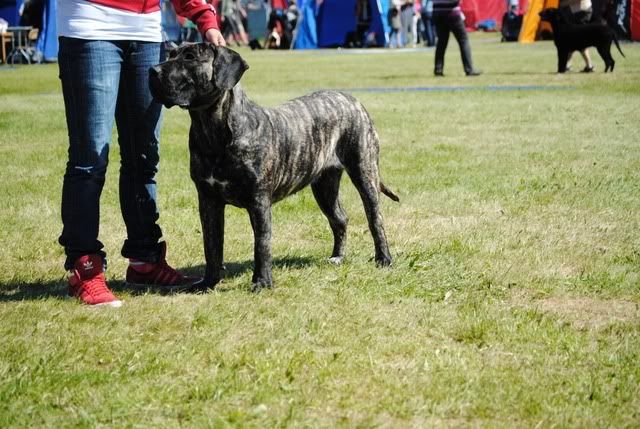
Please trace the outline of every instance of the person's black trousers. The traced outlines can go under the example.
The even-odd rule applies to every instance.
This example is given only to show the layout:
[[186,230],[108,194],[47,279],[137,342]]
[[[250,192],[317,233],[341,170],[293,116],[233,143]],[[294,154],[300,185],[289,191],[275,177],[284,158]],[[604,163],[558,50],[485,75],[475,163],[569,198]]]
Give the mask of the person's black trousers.
[[445,16],[434,15],[433,19],[436,29],[437,39],[435,57],[435,73],[442,73],[444,65],[444,58],[449,39],[449,34],[453,33],[459,45],[461,54],[462,61],[465,73],[472,73],[473,67],[469,39],[462,18],[458,15],[443,15]]

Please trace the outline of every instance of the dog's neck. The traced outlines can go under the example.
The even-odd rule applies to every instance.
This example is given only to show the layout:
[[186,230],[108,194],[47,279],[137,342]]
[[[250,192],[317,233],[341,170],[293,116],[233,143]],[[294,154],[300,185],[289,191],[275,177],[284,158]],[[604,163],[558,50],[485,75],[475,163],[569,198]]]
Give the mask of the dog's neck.
[[238,84],[232,89],[221,92],[213,101],[209,106],[196,109],[188,110],[192,120],[192,126],[199,136],[206,140],[202,142],[211,149],[215,149],[221,142],[229,140],[224,137],[231,133],[229,119],[229,112],[232,111],[231,106],[245,97],[243,92]]

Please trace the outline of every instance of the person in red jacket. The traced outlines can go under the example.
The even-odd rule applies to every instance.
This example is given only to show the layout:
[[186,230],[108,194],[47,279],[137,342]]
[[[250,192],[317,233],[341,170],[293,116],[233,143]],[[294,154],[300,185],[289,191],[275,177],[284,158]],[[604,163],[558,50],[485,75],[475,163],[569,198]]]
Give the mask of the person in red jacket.
[[[65,267],[68,271],[69,293],[87,304],[119,307],[122,303],[110,290],[105,280],[106,254],[99,239],[99,203],[107,168],[111,136],[114,120],[117,127],[120,156],[119,195],[121,212],[126,228],[126,237],[121,252],[130,262],[126,275],[127,283],[175,287],[191,286],[197,279],[185,276],[173,269],[166,261],[166,246],[158,223],[159,213],[157,202],[155,177],[159,159],[159,133],[163,106],[153,100],[148,85],[148,69],[164,60],[160,0],[59,0],[57,4],[57,25],[59,40],[58,60],[69,138],[68,159],[63,180],[61,212],[63,228],[59,240],[66,254]],[[195,23],[205,40],[216,45],[226,45],[218,28],[215,8],[201,0],[172,0],[176,12]]]

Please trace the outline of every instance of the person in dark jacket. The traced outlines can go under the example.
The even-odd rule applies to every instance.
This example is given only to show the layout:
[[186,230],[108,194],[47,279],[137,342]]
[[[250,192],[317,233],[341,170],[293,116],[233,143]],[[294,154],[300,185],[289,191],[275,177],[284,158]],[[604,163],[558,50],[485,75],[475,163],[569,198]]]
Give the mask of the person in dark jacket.
[[476,76],[482,73],[473,67],[469,39],[465,28],[464,21],[460,5],[460,0],[433,0],[433,20],[435,25],[437,37],[434,74],[437,76],[443,76],[444,61],[445,53],[448,43],[450,33],[453,33],[459,45],[465,74],[468,76]]

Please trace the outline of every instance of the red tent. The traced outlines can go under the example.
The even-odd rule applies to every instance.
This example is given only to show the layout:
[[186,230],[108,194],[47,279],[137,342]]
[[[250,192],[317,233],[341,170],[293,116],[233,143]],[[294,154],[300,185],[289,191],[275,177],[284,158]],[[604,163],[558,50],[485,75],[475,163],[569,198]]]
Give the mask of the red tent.
[[[466,18],[465,22],[467,27],[472,30],[475,29],[475,24],[478,22],[490,19],[494,20],[498,28],[501,26],[502,18],[507,9],[507,0],[462,0],[461,7]],[[519,0],[521,13],[525,11],[528,0]]]
[[631,0],[631,9],[630,20],[631,34],[632,40],[636,41],[640,41],[640,0]]
[[[461,0],[461,6],[466,18],[466,25],[469,30],[474,30],[476,23],[490,19],[494,20],[499,30],[502,21],[502,17],[507,8],[507,0]],[[628,4],[629,6],[629,23],[632,40],[640,41],[640,0],[630,0]],[[519,0],[520,9],[520,13],[525,13],[529,0]]]

